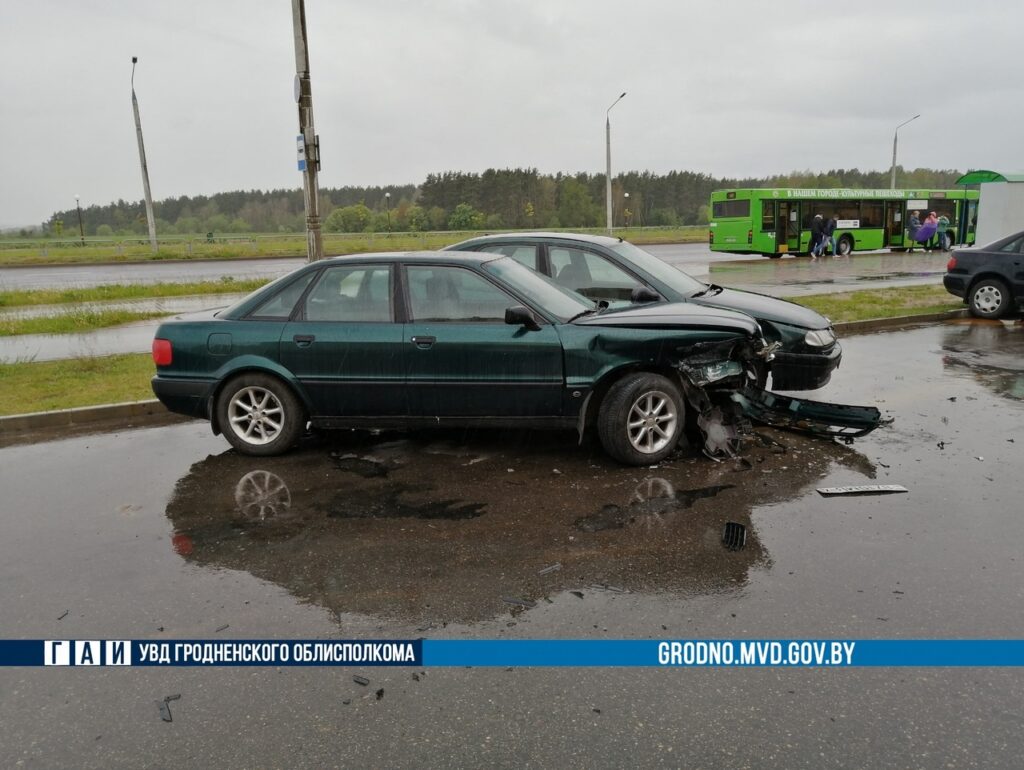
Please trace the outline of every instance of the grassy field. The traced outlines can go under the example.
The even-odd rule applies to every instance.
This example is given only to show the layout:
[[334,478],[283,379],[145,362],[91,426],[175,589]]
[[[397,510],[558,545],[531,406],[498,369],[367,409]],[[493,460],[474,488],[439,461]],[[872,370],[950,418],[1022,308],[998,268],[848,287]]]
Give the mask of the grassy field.
[[[146,353],[105,357],[72,359],[64,361],[0,364],[0,415],[5,415],[153,398],[149,382],[155,371],[150,355]],[[800,298],[800,303],[826,314],[835,322],[882,318],[931,313],[962,308],[962,303],[944,292],[943,287],[923,286],[860,291],[836,294],[816,295]]]
[[[209,241],[204,235],[182,236],[166,236],[160,239],[158,251],[154,253],[145,239],[119,239],[85,238],[85,246],[77,239],[41,239],[28,241],[9,238],[0,239],[0,266],[54,264],[97,263],[182,259],[223,259],[291,256],[303,258],[306,254],[306,235],[252,235],[220,235]],[[436,250],[485,232],[444,232],[420,233],[323,233],[324,253],[328,256],[383,251]],[[701,242],[707,239],[707,226],[690,226],[675,228],[619,228],[613,234],[639,244]],[[571,231],[605,234],[601,228]]]
[[184,283],[128,284],[113,284],[82,288],[23,290],[0,291],[0,308],[8,308],[90,302],[173,297],[211,294],[248,293],[270,282],[266,278],[239,280],[224,278],[220,280]]

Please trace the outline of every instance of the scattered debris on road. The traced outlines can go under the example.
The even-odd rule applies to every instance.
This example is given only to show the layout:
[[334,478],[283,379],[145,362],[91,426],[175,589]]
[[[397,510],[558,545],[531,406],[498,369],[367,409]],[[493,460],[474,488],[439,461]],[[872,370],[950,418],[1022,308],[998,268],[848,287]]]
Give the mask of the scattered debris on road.
[[743,549],[746,544],[746,527],[740,523],[734,522],[727,522],[724,527],[722,539],[723,545],[728,551],[738,551]]
[[558,571],[562,569],[562,565],[559,561],[553,564],[540,570],[537,574],[540,575],[544,575],[552,573]]
[[369,679],[359,675],[353,675],[352,680],[357,684],[364,686],[368,686],[370,682]]
[[508,604],[529,609],[536,607],[536,603],[530,600],[508,597],[503,597],[502,601]]

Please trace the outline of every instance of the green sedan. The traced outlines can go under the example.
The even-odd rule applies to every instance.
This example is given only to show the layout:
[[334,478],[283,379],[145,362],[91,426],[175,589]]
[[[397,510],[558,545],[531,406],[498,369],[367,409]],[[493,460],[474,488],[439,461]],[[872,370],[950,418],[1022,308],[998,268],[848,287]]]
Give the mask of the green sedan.
[[507,257],[484,253],[441,252],[358,255],[329,259],[301,267],[225,309],[181,316],[160,325],[153,343],[154,393],[171,411],[205,419],[239,451],[251,455],[280,454],[295,444],[307,428],[373,428],[469,425],[596,429],[608,454],[626,464],[649,464],[665,458],[679,442],[687,409],[697,410],[697,423],[713,411],[717,395],[740,392],[773,353],[754,318],[741,313],[689,303],[653,303],[614,311],[563,288]]

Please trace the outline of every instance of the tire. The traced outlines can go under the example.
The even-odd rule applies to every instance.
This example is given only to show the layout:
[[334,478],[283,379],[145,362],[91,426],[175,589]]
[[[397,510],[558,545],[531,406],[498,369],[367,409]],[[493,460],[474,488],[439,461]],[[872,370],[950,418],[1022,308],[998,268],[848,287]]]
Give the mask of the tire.
[[674,450],[682,433],[685,413],[683,399],[679,388],[669,379],[660,375],[642,372],[627,375],[612,385],[601,404],[598,416],[598,431],[604,450],[613,458],[627,465],[650,465],[661,461]]
[[767,255],[770,259],[779,259],[783,256],[782,253],[772,253]]
[[969,308],[972,315],[979,318],[994,319],[998,318],[1005,314],[1010,305],[1011,299],[1008,287],[1000,280],[993,278],[987,278],[979,281],[971,288],[969,300]]
[[217,402],[217,417],[222,433],[235,449],[246,455],[263,456],[282,454],[295,444],[301,434],[306,422],[302,407],[291,389],[277,377],[259,373],[246,373],[233,378],[222,389]]
[[853,240],[849,235],[845,235],[840,237],[837,243],[836,250],[836,256],[847,256],[851,254],[853,250]]

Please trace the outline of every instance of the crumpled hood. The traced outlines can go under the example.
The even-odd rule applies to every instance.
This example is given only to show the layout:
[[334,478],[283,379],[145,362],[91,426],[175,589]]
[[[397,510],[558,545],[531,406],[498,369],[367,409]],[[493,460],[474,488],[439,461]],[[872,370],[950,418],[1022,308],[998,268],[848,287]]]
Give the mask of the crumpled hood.
[[583,326],[598,326],[646,328],[690,328],[720,330],[740,332],[753,337],[761,336],[759,325],[750,315],[722,308],[701,306],[692,301],[673,303],[661,302],[630,306],[620,310],[610,310],[578,319],[573,323]]
[[689,299],[688,302],[706,307],[717,307],[745,313],[757,319],[791,325],[806,329],[824,329],[830,326],[826,318],[815,311],[795,303],[762,294],[725,288],[719,293]]

